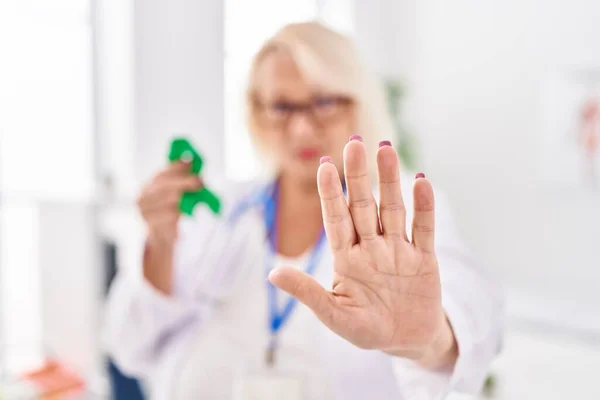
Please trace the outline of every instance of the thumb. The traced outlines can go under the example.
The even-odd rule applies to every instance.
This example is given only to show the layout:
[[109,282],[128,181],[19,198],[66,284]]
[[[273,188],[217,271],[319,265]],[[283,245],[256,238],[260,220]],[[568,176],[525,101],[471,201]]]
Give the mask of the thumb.
[[320,320],[328,326],[333,321],[334,305],[331,295],[311,276],[303,272],[290,267],[279,267],[274,269],[269,273],[268,278],[269,282],[297,299],[311,309]]

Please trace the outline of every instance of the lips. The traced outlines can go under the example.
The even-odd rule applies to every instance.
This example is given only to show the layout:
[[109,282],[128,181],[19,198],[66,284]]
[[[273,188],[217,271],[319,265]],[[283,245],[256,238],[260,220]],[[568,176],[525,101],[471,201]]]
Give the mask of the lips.
[[302,148],[298,153],[299,158],[303,159],[304,160],[309,160],[318,158],[320,156],[320,152],[319,149],[315,148]]

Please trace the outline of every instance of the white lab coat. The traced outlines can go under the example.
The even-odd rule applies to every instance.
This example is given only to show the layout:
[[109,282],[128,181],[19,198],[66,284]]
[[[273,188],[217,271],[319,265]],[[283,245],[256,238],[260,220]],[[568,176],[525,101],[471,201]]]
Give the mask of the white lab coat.
[[[141,268],[120,271],[109,294],[105,335],[107,350],[124,373],[140,377],[148,385],[153,400],[165,400],[189,397],[229,400],[237,353],[231,354],[238,339],[239,358],[261,354],[267,341],[267,315],[264,263],[266,251],[265,229],[260,205],[250,202],[243,213],[229,223],[228,218],[239,205],[263,187],[264,183],[230,185],[220,190],[224,206],[222,218],[216,218],[203,206],[198,207],[193,218],[182,217],[175,258],[175,294],[171,297],[163,296],[141,277]],[[378,351],[360,350],[331,332],[314,318],[307,308],[300,305],[281,335],[283,340],[289,330],[289,343],[321,355],[318,362],[328,374],[331,398],[343,400],[386,399],[401,400],[440,399],[452,391],[475,393],[481,388],[491,361],[501,348],[503,325],[503,303],[500,288],[472,260],[460,240],[444,197],[436,190],[436,250],[441,272],[443,305],[458,341],[459,357],[454,367],[443,371],[426,370],[409,360],[394,357]],[[325,288],[331,285],[331,254],[327,248],[323,253],[315,277]],[[412,220],[412,177],[403,176],[403,189],[408,221]],[[191,385],[200,393],[182,394],[182,386]],[[312,336],[312,342],[298,342],[301,337]],[[227,342],[223,338],[237,335],[237,339]]]

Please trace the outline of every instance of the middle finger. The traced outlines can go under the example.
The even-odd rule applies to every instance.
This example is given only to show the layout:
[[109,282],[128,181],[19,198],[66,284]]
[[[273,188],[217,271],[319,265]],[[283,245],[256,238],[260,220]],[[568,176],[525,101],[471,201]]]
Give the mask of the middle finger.
[[376,203],[373,194],[368,171],[366,152],[361,136],[355,135],[350,138],[350,142],[345,146],[344,153],[344,168],[348,194],[349,206],[356,231],[358,235],[359,241],[366,241],[374,239],[381,233]]

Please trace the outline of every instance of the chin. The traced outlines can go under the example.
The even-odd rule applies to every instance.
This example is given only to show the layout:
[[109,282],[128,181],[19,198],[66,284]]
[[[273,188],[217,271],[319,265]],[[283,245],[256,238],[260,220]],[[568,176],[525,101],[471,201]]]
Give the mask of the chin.
[[301,182],[301,184],[307,184],[309,185],[316,184],[318,167],[319,165],[318,161],[315,163],[294,163],[295,165],[287,170],[288,175],[296,181]]
[[305,169],[297,174],[298,180],[300,180],[308,184],[316,184],[317,178],[317,174],[318,168],[315,168],[311,169]]

